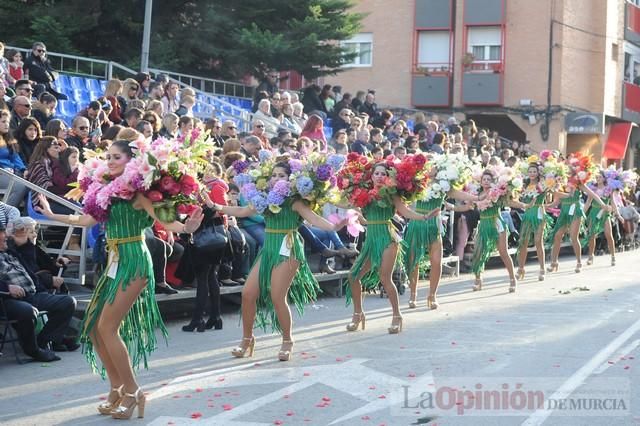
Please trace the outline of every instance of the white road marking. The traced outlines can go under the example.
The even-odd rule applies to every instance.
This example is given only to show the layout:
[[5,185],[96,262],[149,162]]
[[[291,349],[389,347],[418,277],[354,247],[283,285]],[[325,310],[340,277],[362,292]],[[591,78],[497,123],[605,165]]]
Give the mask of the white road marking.
[[[640,320],[638,320],[629,327],[615,339],[593,357],[569,378],[562,385],[549,399],[557,400],[566,398],[585,382],[586,379],[590,376],[600,367],[602,363],[606,362],[612,354],[625,344],[634,334],[640,330]],[[549,409],[540,409],[533,413],[527,420],[522,423],[522,426],[538,426],[545,422],[548,417],[552,414],[553,410]]]

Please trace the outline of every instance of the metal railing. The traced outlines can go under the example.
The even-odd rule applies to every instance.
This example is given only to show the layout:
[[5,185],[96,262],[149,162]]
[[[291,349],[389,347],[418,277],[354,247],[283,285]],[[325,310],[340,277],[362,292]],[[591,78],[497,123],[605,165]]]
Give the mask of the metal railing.
[[202,92],[224,96],[229,96],[250,99],[253,97],[254,87],[235,82],[214,79],[198,76],[173,72],[154,68],[149,68],[149,72],[154,75],[161,74],[166,74],[172,79]]
[[[137,71],[116,62],[54,52],[47,52],[47,56],[56,71],[66,74],[71,74],[106,80],[113,78],[126,78],[137,75]],[[188,86],[203,93],[224,96],[229,96],[248,99],[252,99],[254,87],[236,82],[214,79],[153,68],[149,68],[149,72],[155,75],[162,73],[184,86]],[[31,53],[31,49],[21,48],[13,46],[6,46],[6,50],[13,49],[23,53],[24,58]]]
[[[39,225],[44,226],[63,227],[67,229],[64,239],[60,248],[44,247],[46,252],[60,257],[66,254],[79,257],[79,262],[78,275],[75,277],[65,277],[65,281],[69,283],[83,285],[85,284],[87,260],[88,256],[87,248],[88,240],[88,228],[83,226],[66,224],[61,222],[40,217],[32,217]],[[42,194],[47,198],[52,201],[71,210],[76,214],[83,214],[82,208],[78,205],[22,178],[4,169],[0,169],[0,176],[5,176],[8,180],[8,186],[2,189],[3,195],[3,202],[7,202],[8,198],[16,183],[22,185],[32,191],[33,195]],[[73,233],[76,228],[81,230],[80,250],[69,249],[69,244]]]

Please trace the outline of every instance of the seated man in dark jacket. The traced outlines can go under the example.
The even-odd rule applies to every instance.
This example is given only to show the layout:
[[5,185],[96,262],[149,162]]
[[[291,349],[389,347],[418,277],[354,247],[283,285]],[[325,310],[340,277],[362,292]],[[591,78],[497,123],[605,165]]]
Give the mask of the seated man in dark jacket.
[[[52,289],[46,287],[34,268],[38,268],[36,259],[34,241],[35,235],[35,222],[29,218],[21,218],[9,224],[9,233],[13,235],[11,241],[7,241],[7,236],[4,230],[0,230],[0,291],[11,293],[11,297],[4,299],[5,314],[10,318],[18,321],[15,327],[25,354],[41,362],[55,361],[60,359],[53,351],[49,350],[49,346],[58,351],[76,350],[79,346],[73,339],[65,338],[63,334],[70,322],[76,307],[76,300],[69,295],[50,294],[49,290],[62,287],[63,281],[54,276],[48,283]],[[34,325],[37,318],[38,309],[47,311],[47,323],[36,338]]]
[[56,76],[49,60],[46,56],[46,46],[41,42],[35,42],[32,46],[32,53],[25,59],[23,67],[24,71],[28,74],[29,80],[34,81],[39,85],[43,86],[45,90],[39,89],[40,94],[45,91],[50,93],[60,100],[68,100],[67,96],[56,91],[52,86],[52,84],[55,80]]

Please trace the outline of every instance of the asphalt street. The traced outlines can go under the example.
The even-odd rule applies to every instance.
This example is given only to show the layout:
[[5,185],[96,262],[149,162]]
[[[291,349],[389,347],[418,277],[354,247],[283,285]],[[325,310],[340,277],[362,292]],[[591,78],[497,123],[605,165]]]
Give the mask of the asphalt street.
[[[300,318],[296,317],[294,357],[290,362],[278,362],[279,335],[257,333],[256,352],[253,358],[234,359],[229,352],[241,339],[238,312],[224,314],[224,330],[188,333],[179,330],[185,322],[169,321],[170,340],[153,354],[150,369],[139,371],[139,381],[148,395],[145,418],[131,420],[134,424],[165,425],[202,424],[232,426],[285,425],[572,425],[640,425],[640,400],[637,386],[640,369],[640,297],[639,252],[619,253],[616,267],[609,266],[609,257],[599,257],[579,275],[573,272],[575,261],[565,257],[558,271],[537,282],[537,265],[530,263],[527,276],[514,295],[507,292],[508,282],[504,269],[487,270],[483,292],[471,292],[471,275],[444,279],[439,293],[440,309],[426,311],[426,283],[421,283],[419,309],[407,309],[408,294],[401,296],[405,330],[397,336],[386,333],[391,319],[388,301],[372,294],[365,299],[366,331],[345,332],[351,313],[343,298],[323,297]],[[96,408],[108,391],[108,384],[90,372],[81,352],[61,354],[62,362],[18,365],[7,348],[0,360],[0,423],[5,425],[112,424],[117,421],[98,414]]]

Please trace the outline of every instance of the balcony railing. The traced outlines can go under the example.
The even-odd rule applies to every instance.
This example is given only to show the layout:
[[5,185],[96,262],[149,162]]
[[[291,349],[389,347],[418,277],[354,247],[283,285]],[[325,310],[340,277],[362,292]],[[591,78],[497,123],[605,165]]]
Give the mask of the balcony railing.
[[501,73],[503,70],[503,61],[474,61],[474,62],[464,65],[465,72],[486,72]]
[[451,75],[453,71],[453,63],[447,62],[420,62],[414,64],[413,69],[413,74],[434,75]]

